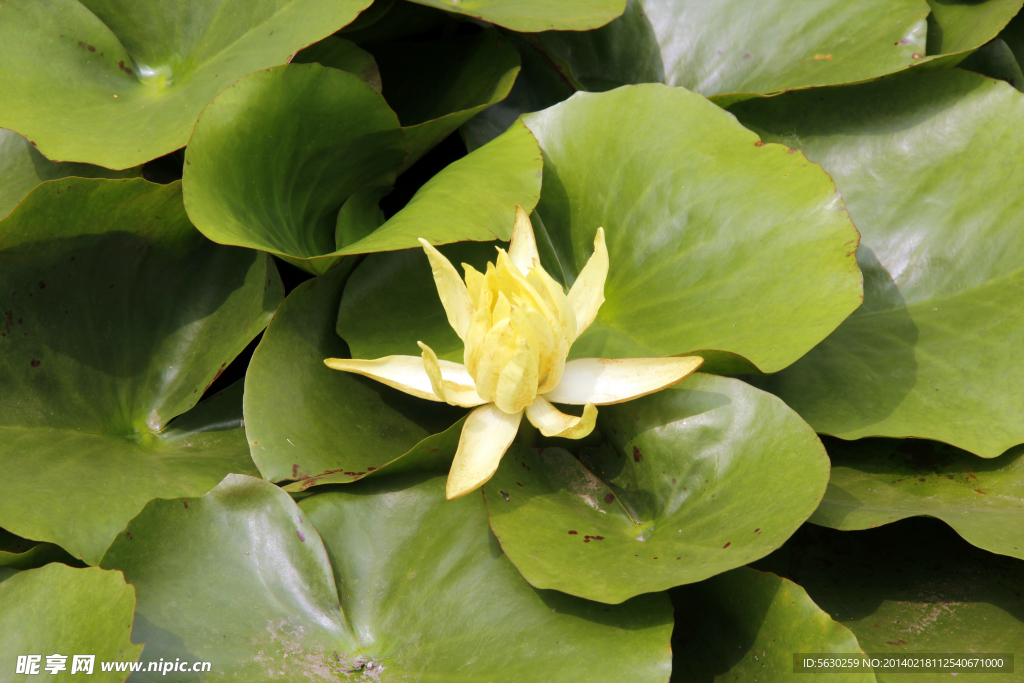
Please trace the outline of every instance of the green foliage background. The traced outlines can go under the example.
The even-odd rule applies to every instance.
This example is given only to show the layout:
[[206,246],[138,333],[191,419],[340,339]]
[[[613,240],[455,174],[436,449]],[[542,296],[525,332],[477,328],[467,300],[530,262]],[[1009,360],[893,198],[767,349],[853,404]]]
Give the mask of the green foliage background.
[[[131,672],[130,681],[616,681],[947,680],[948,673],[793,674],[792,653],[1024,652],[1024,170],[1024,0],[810,0],[798,3],[677,0],[153,0],[7,0],[0,7],[0,681],[37,680],[17,667],[20,656],[96,654],[95,680],[126,681],[129,671],[100,671],[99,662],[211,662],[211,671]],[[460,362],[463,346],[449,326],[417,238],[426,238],[454,262],[482,268],[511,235],[516,204],[531,213],[544,269],[568,289],[591,254],[595,229],[605,229],[611,269],[597,321],[573,346],[570,357],[704,356],[702,371],[667,391],[600,410],[596,432],[580,442],[545,438],[527,425],[481,492],[448,503],[443,490],[466,410],[415,399],[371,380],[326,369],[323,358],[418,355],[417,340]],[[1023,674],[988,673],[984,681],[1018,681]],[[75,681],[69,667],[44,677]]]

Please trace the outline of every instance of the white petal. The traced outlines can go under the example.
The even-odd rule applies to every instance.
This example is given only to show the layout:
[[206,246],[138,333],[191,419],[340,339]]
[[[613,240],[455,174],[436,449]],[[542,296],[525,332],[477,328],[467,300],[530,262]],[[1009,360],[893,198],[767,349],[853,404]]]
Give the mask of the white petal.
[[539,254],[532,225],[526,212],[522,207],[517,205],[515,215],[515,221],[508,253],[510,258],[524,276],[528,274],[529,270],[536,265],[539,265]]
[[464,407],[474,407],[488,402],[477,395],[473,380],[465,367],[461,364],[445,360],[439,360],[431,348],[421,342],[417,342],[423,351],[422,358],[424,370],[429,378],[433,393],[449,404]]
[[522,416],[522,411],[511,414],[503,412],[493,404],[486,404],[475,409],[468,417],[464,425],[457,451],[447,480],[446,497],[451,500],[461,497],[480,487],[492,477],[498,466],[502,457],[515,438]]
[[544,436],[577,439],[583,438],[592,432],[596,423],[597,411],[594,405],[590,403],[586,404],[583,416],[579,417],[565,414],[560,411],[542,396],[538,396],[531,405],[526,408],[526,415],[531,424],[538,428]]
[[576,334],[577,338],[593,323],[600,307],[605,301],[603,292],[609,268],[609,260],[605,241],[603,228],[598,228],[594,243],[594,252],[574,283],[568,295],[568,299],[576,314]]
[[449,323],[462,340],[464,338],[474,310],[474,306],[466,285],[452,264],[437,249],[421,238],[420,242],[429,259],[438,293],[446,312]]
[[434,401],[443,401],[432,390],[430,380],[424,368],[422,358],[413,356],[390,356],[373,360],[328,358],[324,361],[327,366],[333,369],[362,375],[373,379],[411,395]]
[[566,363],[560,383],[544,397],[551,402],[577,405],[589,403],[605,405],[623,402],[661,390],[681,380],[696,370],[704,361],[699,357],[670,357],[664,358],[630,359],[578,359]]

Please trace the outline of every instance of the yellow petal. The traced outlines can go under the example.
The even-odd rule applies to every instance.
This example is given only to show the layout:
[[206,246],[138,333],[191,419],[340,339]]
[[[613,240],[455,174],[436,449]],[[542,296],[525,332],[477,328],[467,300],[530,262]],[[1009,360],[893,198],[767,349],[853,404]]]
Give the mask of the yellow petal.
[[497,300],[494,306],[491,319],[492,325],[500,321],[511,317],[511,305],[503,291],[498,291]]
[[568,344],[572,343],[578,336],[577,329],[577,316],[569,300],[560,285],[545,271],[541,268],[535,268],[530,274],[527,279],[534,288],[548,303],[556,313],[560,329]]
[[511,359],[516,350],[516,334],[508,318],[498,322],[488,330],[476,353],[474,361],[477,369],[472,373],[476,383],[477,393],[483,398],[494,401],[497,391],[498,380],[505,366]]
[[492,294],[488,289],[482,289],[481,298],[478,306],[474,312],[464,342],[464,365],[471,376],[476,376],[479,364],[480,352],[487,332],[491,325],[491,316]]
[[464,425],[457,451],[447,480],[446,493],[447,500],[454,500],[480,487],[492,477],[498,466],[502,457],[515,437],[522,417],[522,411],[512,414],[506,413],[492,404],[485,404],[471,412]]
[[580,335],[593,323],[600,307],[605,301],[603,292],[609,268],[608,252],[606,247],[603,228],[598,228],[594,243],[594,251],[590,258],[573,285],[568,295],[569,302],[576,314],[576,337]]
[[544,436],[579,439],[589,435],[595,427],[597,414],[596,407],[590,403],[586,403],[582,417],[567,415],[560,411],[542,396],[538,396],[531,405],[525,409],[527,417],[531,424],[538,428]]
[[503,368],[497,382],[494,402],[499,408],[508,413],[515,413],[520,412],[533,401],[537,394],[538,380],[538,362],[537,357],[524,338],[520,337],[517,341],[515,351],[510,359]]
[[539,256],[533,228],[527,213],[522,207],[517,205],[515,215],[515,221],[508,253],[511,260],[518,268],[521,273],[525,276],[534,265],[539,265]]
[[551,402],[577,405],[589,403],[605,405],[623,402],[661,390],[681,380],[696,370],[704,361],[699,357],[670,357],[666,358],[631,359],[579,359],[567,362],[560,383],[544,397]]
[[324,362],[330,368],[365,376],[414,396],[433,401],[443,401],[433,391],[430,380],[424,368],[422,359],[414,356],[390,356],[373,360],[327,358]]
[[487,402],[478,395],[475,389],[475,385],[465,366],[461,364],[439,359],[430,347],[421,342],[417,342],[423,352],[422,358],[424,369],[430,381],[433,393],[449,404],[464,407],[474,407]]
[[420,242],[429,259],[435,283],[442,303],[445,309],[449,323],[462,340],[464,337],[473,313],[474,306],[467,287],[452,264],[435,248],[421,237]]
[[465,282],[472,302],[475,308],[479,308],[481,299],[481,295],[484,288],[484,275],[468,264],[462,263],[465,274]]

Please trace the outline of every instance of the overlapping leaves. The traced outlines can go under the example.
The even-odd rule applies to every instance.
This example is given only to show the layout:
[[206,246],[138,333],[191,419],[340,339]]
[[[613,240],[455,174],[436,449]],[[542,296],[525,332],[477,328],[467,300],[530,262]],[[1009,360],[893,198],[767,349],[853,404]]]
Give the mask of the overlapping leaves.
[[572,681],[627,677],[641,681],[664,681],[670,668],[671,611],[666,596],[643,596],[621,607],[608,608],[571,597],[533,590],[504,557],[489,533],[481,500],[473,496],[453,503],[444,501],[442,477],[384,479],[307,498],[300,509],[282,490],[258,479],[233,475],[203,498],[152,501],[128,526],[103,558],[103,566],[122,570],[138,593],[136,637],[147,642],[147,657],[219,661],[219,669],[208,674],[208,680],[227,680],[242,675],[249,681],[293,680],[296,675],[326,681],[341,676],[411,681],[451,673],[470,680],[531,681],[540,668],[548,681]]
[[790,410],[778,400],[739,381],[697,373],[678,386],[629,403],[600,408],[600,429],[609,443],[606,447],[583,451],[578,460],[561,449],[532,450],[521,446],[507,454],[494,477],[484,488],[492,528],[507,555],[532,584],[614,604],[637,594],[694,582],[761,558],[783,543],[817,506],[828,478],[828,462],[817,436]]
[[92,163],[116,169],[128,168],[184,147],[200,112],[217,94],[243,76],[265,68],[286,63],[293,53],[350,23],[369,4],[369,0],[291,0],[281,3],[254,3],[247,0],[163,0],[142,5],[124,0],[56,0],[48,3],[14,0],[0,7],[0,73],[5,84],[5,96],[0,106],[0,126],[15,130],[34,142],[49,159]]
[[315,273],[322,273],[344,255],[413,247],[421,236],[438,243],[469,239],[508,238],[515,205],[533,207],[539,194],[541,160],[534,139],[522,126],[514,127],[490,144],[446,167],[420,190],[404,209],[385,223],[375,205],[387,191],[414,146],[419,154],[472,110],[455,115],[454,123],[441,116],[404,130],[384,98],[358,76],[317,64],[303,64],[277,68],[251,75],[216,99],[202,116],[187,152],[184,176],[185,198],[190,217],[202,232],[215,241],[264,250],[280,255]]
[[[571,347],[573,357],[644,357],[700,352],[714,371],[758,367],[769,372],[787,366],[825,337],[860,301],[860,274],[853,259],[858,237],[829,178],[817,167],[785,147],[763,144],[728,115],[695,94],[651,84],[598,95],[579,94],[567,102],[523,119],[544,153],[544,190],[533,220],[546,270],[570,285],[591,252],[594,230],[605,227],[611,265],[603,304],[594,325]],[[449,327],[439,304],[428,304],[427,282],[408,269],[413,253],[374,257],[373,269],[400,275],[384,278],[358,268],[339,317],[339,332],[349,343],[355,356],[372,357],[409,352],[409,345],[419,338],[440,353],[460,353],[459,341]],[[392,315],[373,316],[384,305]],[[475,267],[483,254],[467,259]],[[400,323],[410,331],[396,335]]]
[[832,174],[864,239],[857,256],[865,277],[865,303],[827,339],[789,369],[764,381],[819,431],[848,439],[866,436],[925,437],[946,442],[985,457],[994,457],[1024,440],[1024,416],[1019,409],[1019,388],[1024,378],[1018,358],[1024,346],[1024,313],[1019,304],[1024,296],[1024,235],[1019,218],[1024,201],[1015,167],[1004,161],[1024,117],[1024,96],[1005,83],[953,69],[817,93],[801,92],[742,103],[732,108],[740,120],[769,139],[799,147]]
[[207,386],[265,325],[281,297],[281,283],[267,255],[213,245],[194,230],[184,213],[179,184],[157,186],[142,180],[93,180],[70,178],[41,184],[0,226],[0,307],[4,315],[1,343],[0,447],[7,474],[0,483],[0,525],[24,537],[57,543],[89,563],[95,563],[114,536],[152,497],[204,494],[229,472],[254,472],[240,425],[240,387],[168,423],[194,406]]

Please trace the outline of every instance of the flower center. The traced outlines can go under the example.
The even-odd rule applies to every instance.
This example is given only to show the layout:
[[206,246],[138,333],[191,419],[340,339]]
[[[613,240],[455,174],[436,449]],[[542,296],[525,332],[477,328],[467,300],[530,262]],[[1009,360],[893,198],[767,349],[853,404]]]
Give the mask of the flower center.
[[489,262],[484,275],[466,265],[466,282],[475,310],[466,334],[464,364],[475,382],[479,397],[494,402],[503,412],[516,413],[530,405],[537,396],[553,389],[561,378],[569,348],[576,334],[576,315],[561,287],[537,263],[524,274],[512,261],[504,250],[500,250],[496,265]]

